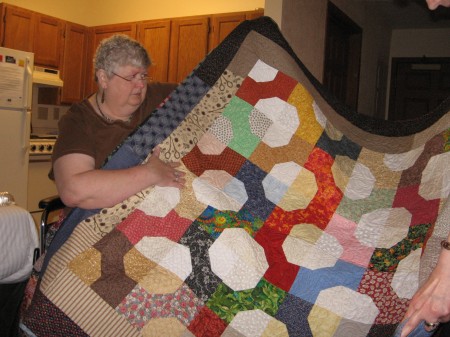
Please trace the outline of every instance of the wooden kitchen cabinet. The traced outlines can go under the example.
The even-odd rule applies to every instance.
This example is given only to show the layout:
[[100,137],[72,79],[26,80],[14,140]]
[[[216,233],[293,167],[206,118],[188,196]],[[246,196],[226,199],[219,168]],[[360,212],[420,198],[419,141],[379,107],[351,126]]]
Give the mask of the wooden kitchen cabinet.
[[36,14],[35,17],[34,40],[34,46],[33,50],[35,54],[34,61],[36,65],[48,66],[50,67],[59,68],[60,64],[61,51],[63,46],[62,44],[62,40],[65,22],[59,19],[41,14]]
[[60,103],[69,104],[79,101],[96,90],[92,60],[96,49],[102,39],[118,33],[125,34],[136,39],[144,45],[149,53],[153,64],[149,69],[149,75],[152,80],[163,82],[181,82],[206,57],[207,53],[216,47],[243,21],[256,18],[265,14],[263,9],[252,11],[206,15],[178,18],[172,18],[88,27],[73,23],[4,3],[0,3],[0,9],[2,17],[0,24],[0,39],[1,45],[10,48],[34,52],[36,65],[45,66],[59,69],[65,86],[61,90]]
[[209,44],[208,49],[210,51],[217,47],[225,38],[233,30],[242,22],[246,19],[246,13],[231,13],[229,14],[223,14],[211,15],[211,28],[209,38]]
[[[89,43],[88,60],[93,60],[94,55],[97,48],[101,40],[109,37],[115,34],[124,34],[129,36],[135,40],[137,36],[137,23],[133,22],[134,23],[127,23],[119,24],[107,25],[92,27],[89,34]],[[97,87],[94,78],[94,70],[92,62],[88,62],[87,66],[86,79],[86,87],[85,94],[88,95],[96,91]]]
[[157,21],[147,21],[138,24],[138,40],[145,47],[149,54],[152,61],[152,65],[149,69],[149,75],[152,80],[162,82],[168,82],[170,41],[171,25],[171,20],[159,20]]
[[169,71],[169,82],[179,83],[190,73],[207,54],[208,48],[209,17],[192,17],[194,18],[174,19],[172,21],[170,44]]
[[265,14],[263,9],[258,9],[253,11],[230,13],[215,14],[211,15],[211,27],[209,36],[209,40],[208,51],[210,52],[220,44],[239,24],[246,20],[255,19]]
[[34,16],[33,12],[17,7],[2,3],[1,6],[2,19],[0,24],[1,28],[0,32],[1,36],[1,46],[13,49],[21,50],[29,52],[33,52],[34,34]]
[[102,40],[111,36],[115,34],[124,34],[129,36],[132,38],[136,39],[137,24],[133,22],[132,23],[128,23],[107,25],[92,27],[91,35],[92,41],[92,53],[94,54],[96,49],[100,42]]
[[62,45],[62,35],[64,27],[64,21],[56,18],[7,4],[2,3],[2,23],[1,36],[2,46],[9,48],[32,52],[35,54],[33,62],[37,65],[58,68],[60,64],[60,60]]
[[259,8],[252,11],[247,11],[246,14],[246,20],[250,20],[258,18],[264,15],[264,10],[263,8]]
[[64,40],[64,50],[61,71],[61,75],[64,82],[64,85],[61,91],[61,97],[60,99],[62,104],[69,104],[80,101],[84,98],[85,94],[86,77],[87,63],[92,61],[87,57],[89,44],[88,45],[89,31],[87,27],[73,23],[67,22],[65,27]]

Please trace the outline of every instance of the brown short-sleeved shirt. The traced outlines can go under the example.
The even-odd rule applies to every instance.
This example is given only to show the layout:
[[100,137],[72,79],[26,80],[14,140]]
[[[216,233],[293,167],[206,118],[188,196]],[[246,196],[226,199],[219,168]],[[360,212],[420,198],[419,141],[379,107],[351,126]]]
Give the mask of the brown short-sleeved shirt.
[[[59,130],[57,139],[52,156],[52,164],[57,159],[67,154],[78,153],[89,155],[95,159],[95,168],[100,168],[103,164],[109,154],[111,154],[116,147],[121,144],[132,131],[145,120],[158,105],[176,88],[177,84],[153,82],[148,85],[146,97],[141,105],[134,114],[130,122],[117,121],[110,123],[106,121],[96,113],[94,109],[87,99],[73,105],[61,119],[58,125]],[[52,169],[48,176],[54,180],[53,171]]]

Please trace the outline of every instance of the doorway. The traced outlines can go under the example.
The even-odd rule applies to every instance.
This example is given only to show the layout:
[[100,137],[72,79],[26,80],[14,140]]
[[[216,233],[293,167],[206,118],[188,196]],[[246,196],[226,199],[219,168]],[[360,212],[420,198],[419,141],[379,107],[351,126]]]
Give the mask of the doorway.
[[325,42],[325,58],[323,84],[333,95],[357,112],[358,102],[359,83],[362,37],[362,29],[337,7],[328,0],[326,37]]
[[389,110],[388,120],[403,120],[416,118],[428,113],[438,106],[443,100],[450,96],[450,58],[432,58],[424,57],[420,58],[392,58]]

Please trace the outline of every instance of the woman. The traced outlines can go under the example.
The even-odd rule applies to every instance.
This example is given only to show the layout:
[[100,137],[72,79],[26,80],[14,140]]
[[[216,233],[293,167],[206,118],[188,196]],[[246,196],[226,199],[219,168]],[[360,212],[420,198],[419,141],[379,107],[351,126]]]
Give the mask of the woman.
[[[180,164],[162,162],[159,158],[159,148],[155,149],[148,161],[144,164],[122,170],[104,170],[100,169],[108,156],[167,96],[178,85],[174,84],[147,83],[147,69],[151,64],[150,59],[144,47],[136,41],[124,35],[115,35],[100,42],[94,58],[95,77],[98,87],[98,91],[81,102],[72,106],[59,122],[59,134],[52,157],[53,167],[49,175],[55,181],[59,195],[67,208],[76,207],[88,209],[110,207],[124,200],[130,196],[152,185],[167,186],[181,188],[185,185],[184,173],[176,169]],[[27,309],[33,296],[44,255],[42,255],[34,266],[34,270],[25,290],[25,295],[22,305],[22,313]],[[46,237],[46,246],[48,246],[62,222],[64,215],[63,213],[58,222],[52,225]]]
[[60,197],[66,206],[88,209],[110,207],[124,200],[134,194],[152,185],[182,188],[185,182],[184,173],[176,169],[179,163],[165,163],[159,159],[159,148],[156,148],[152,155],[145,164],[121,170],[99,170],[106,158],[157,106],[177,86],[173,84],[147,83],[148,76],[147,69],[151,64],[150,59],[144,47],[136,41],[124,35],[115,35],[100,42],[94,58],[95,77],[98,87],[98,91],[78,104],[74,104],[59,123],[59,136],[53,152],[53,175]]

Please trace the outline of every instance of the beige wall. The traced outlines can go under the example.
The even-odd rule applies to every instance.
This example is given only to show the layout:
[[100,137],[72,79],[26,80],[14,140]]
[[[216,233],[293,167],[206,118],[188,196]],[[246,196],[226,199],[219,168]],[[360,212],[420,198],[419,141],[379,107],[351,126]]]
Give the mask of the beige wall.
[[305,0],[284,0],[281,26],[281,30],[285,37],[299,57],[313,75],[320,81],[322,80],[325,49],[325,23],[327,4],[327,0],[317,0],[313,1]]
[[270,13],[270,17],[280,26],[281,26],[282,17],[283,5],[283,0],[266,0],[264,6],[265,9],[265,13],[268,12]]
[[[391,49],[391,57],[420,57],[424,56],[431,57],[450,57],[450,29],[427,29],[419,30],[397,29],[392,32]],[[414,40],[414,44],[410,42]]]
[[74,0],[70,1],[64,0],[7,0],[2,2],[4,2],[31,10],[39,12],[84,25],[89,26],[154,19],[229,12],[243,11],[252,10],[264,7],[264,0],[197,0],[193,1],[179,0],[132,0],[128,1],[120,0],[110,0],[106,1],[98,0]]

